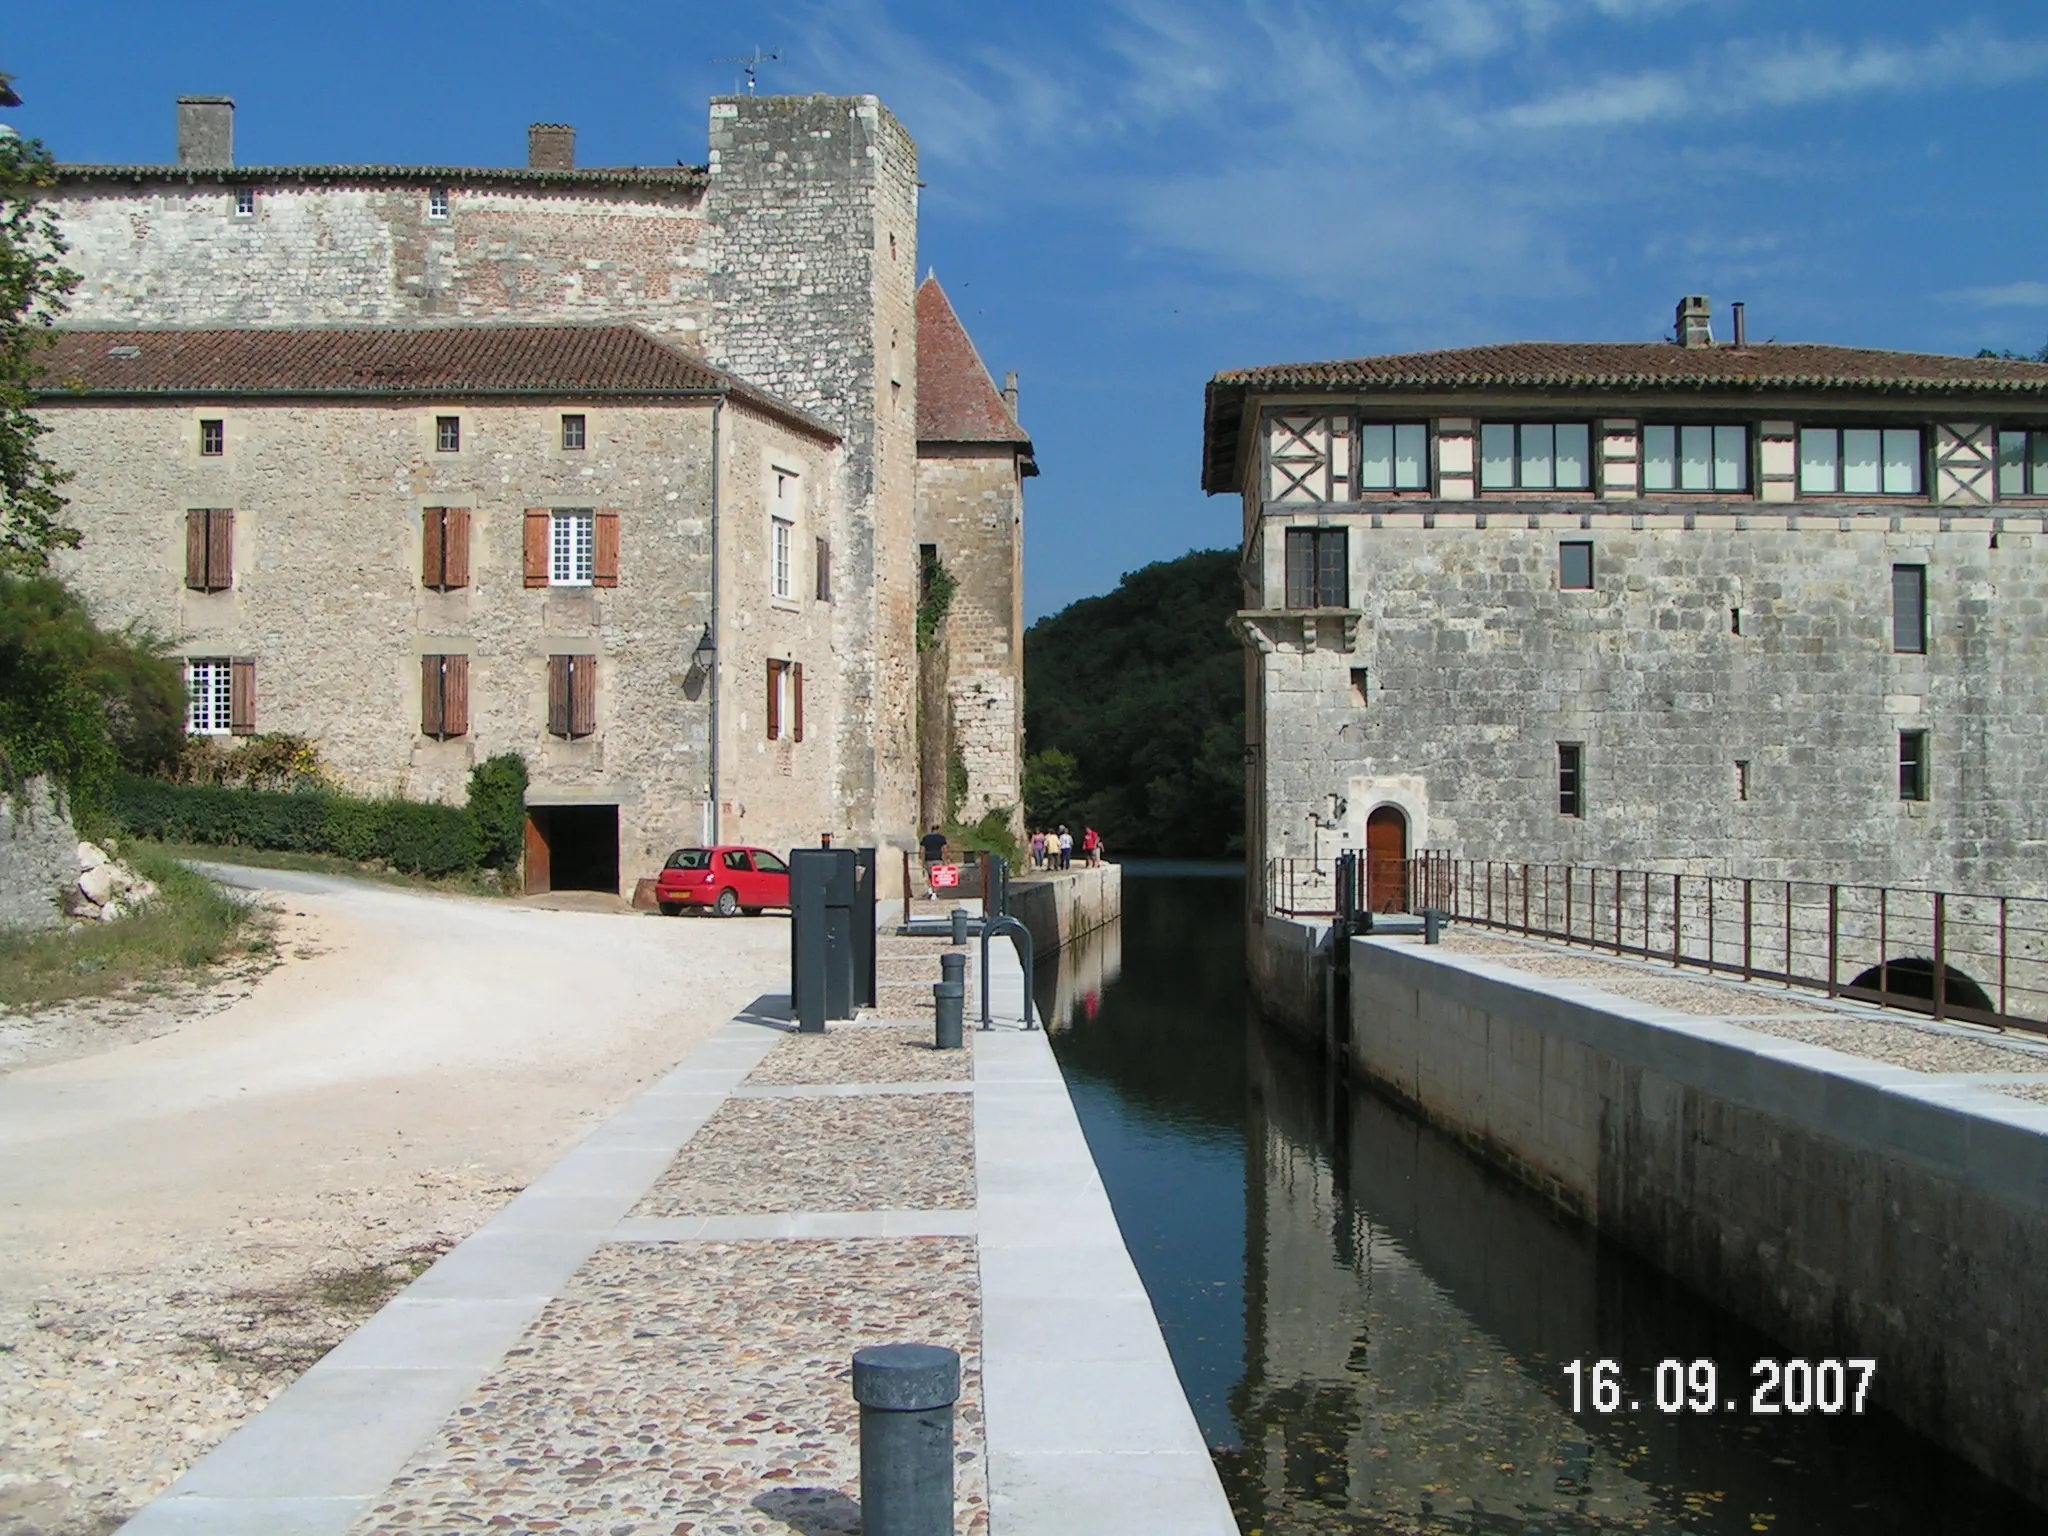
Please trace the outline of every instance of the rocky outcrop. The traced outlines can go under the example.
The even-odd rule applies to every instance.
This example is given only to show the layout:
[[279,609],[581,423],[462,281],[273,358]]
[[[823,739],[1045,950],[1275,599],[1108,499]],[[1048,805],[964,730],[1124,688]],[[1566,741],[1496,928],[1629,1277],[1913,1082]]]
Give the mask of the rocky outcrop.
[[0,930],[37,930],[57,927],[65,921],[113,921],[129,912],[155,894],[155,887],[96,845],[79,839],[68,815],[42,778],[35,778],[14,795],[0,794]]
[[91,842],[79,841],[75,849],[79,872],[71,888],[65,892],[65,913],[72,918],[91,921],[115,921],[154,896],[155,887]]

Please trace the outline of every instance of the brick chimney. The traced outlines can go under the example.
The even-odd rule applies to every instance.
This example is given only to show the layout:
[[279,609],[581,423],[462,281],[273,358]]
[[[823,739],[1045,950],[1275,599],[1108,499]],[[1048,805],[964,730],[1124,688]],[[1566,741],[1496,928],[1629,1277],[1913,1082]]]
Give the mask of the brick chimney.
[[235,104],[232,98],[221,96],[182,96],[177,99],[178,128],[177,139],[177,164],[186,166],[225,167],[233,165],[232,135]]
[[1018,405],[1018,376],[1015,371],[1005,373],[1002,395],[1009,412],[1014,421],[1017,417]]
[[1701,348],[1713,345],[1711,326],[1711,306],[1707,296],[1685,296],[1679,301],[1676,312],[1676,334],[1679,345],[1688,348]]
[[536,123],[529,126],[527,168],[537,170],[569,170],[575,168],[575,128],[565,124]]

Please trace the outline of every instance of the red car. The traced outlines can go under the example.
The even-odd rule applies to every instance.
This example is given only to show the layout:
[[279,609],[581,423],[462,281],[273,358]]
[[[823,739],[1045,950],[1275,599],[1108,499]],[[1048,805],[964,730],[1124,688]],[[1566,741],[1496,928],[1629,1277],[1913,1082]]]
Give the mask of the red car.
[[660,913],[673,917],[688,908],[708,908],[725,918],[743,912],[751,917],[770,907],[787,909],[790,904],[789,871],[784,859],[765,849],[733,846],[686,848],[673,851],[657,878],[656,893]]

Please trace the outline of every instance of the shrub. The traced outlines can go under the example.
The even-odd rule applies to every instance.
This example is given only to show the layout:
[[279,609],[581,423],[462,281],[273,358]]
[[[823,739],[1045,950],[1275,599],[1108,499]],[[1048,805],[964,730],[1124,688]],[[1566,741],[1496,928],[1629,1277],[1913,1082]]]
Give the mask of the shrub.
[[475,867],[477,858],[470,815],[464,808],[395,799],[362,799],[323,792],[278,792],[205,785],[180,785],[125,775],[116,782],[111,818],[128,833],[164,841],[258,848],[274,851],[333,854],[358,862],[378,861],[408,873],[440,877]]
[[476,863],[483,867],[505,869],[516,865],[523,850],[525,817],[524,796],[528,781],[526,765],[517,753],[502,753],[476,765],[471,772],[468,789],[468,813]]

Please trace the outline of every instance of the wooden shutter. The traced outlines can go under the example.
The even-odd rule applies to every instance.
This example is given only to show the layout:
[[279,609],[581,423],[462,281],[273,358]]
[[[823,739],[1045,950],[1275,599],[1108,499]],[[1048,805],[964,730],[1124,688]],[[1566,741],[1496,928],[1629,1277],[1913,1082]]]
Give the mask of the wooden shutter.
[[792,663],[789,668],[792,680],[792,738],[796,743],[804,740],[804,722],[805,718],[803,668],[801,664]]
[[570,736],[570,665],[573,658],[563,655],[549,657],[548,668],[548,730],[553,735],[565,737]]
[[619,583],[620,541],[618,511],[600,509],[594,515],[593,584],[599,587],[617,587]]
[[430,508],[422,511],[422,586],[431,589],[443,589],[446,583],[446,530],[447,508]]
[[447,737],[459,737],[468,734],[469,678],[469,656],[459,654],[442,657],[442,732]]
[[250,735],[255,733],[255,673],[256,665],[253,658],[234,658],[231,663],[230,714],[230,732],[236,735]]
[[570,656],[570,735],[587,737],[595,732],[595,685],[597,670],[597,658],[590,655]]
[[439,655],[422,655],[421,663],[421,734],[439,739],[444,733],[444,657]]
[[469,508],[448,508],[444,510],[443,539],[443,584],[445,589],[466,588],[470,582],[470,542],[471,514]]
[[187,511],[186,542],[186,569],[185,584],[189,589],[207,591],[208,513],[203,509],[192,509]]
[[766,735],[769,740],[779,739],[781,730],[781,702],[780,679],[783,662],[771,658],[766,664]]
[[526,509],[524,524],[524,583],[527,588],[546,587],[549,583],[550,550],[552,517],[546,509]]
[[207,590],[225,590],[232,586],[234,513],[231,509],[213,509],[208,513]]

